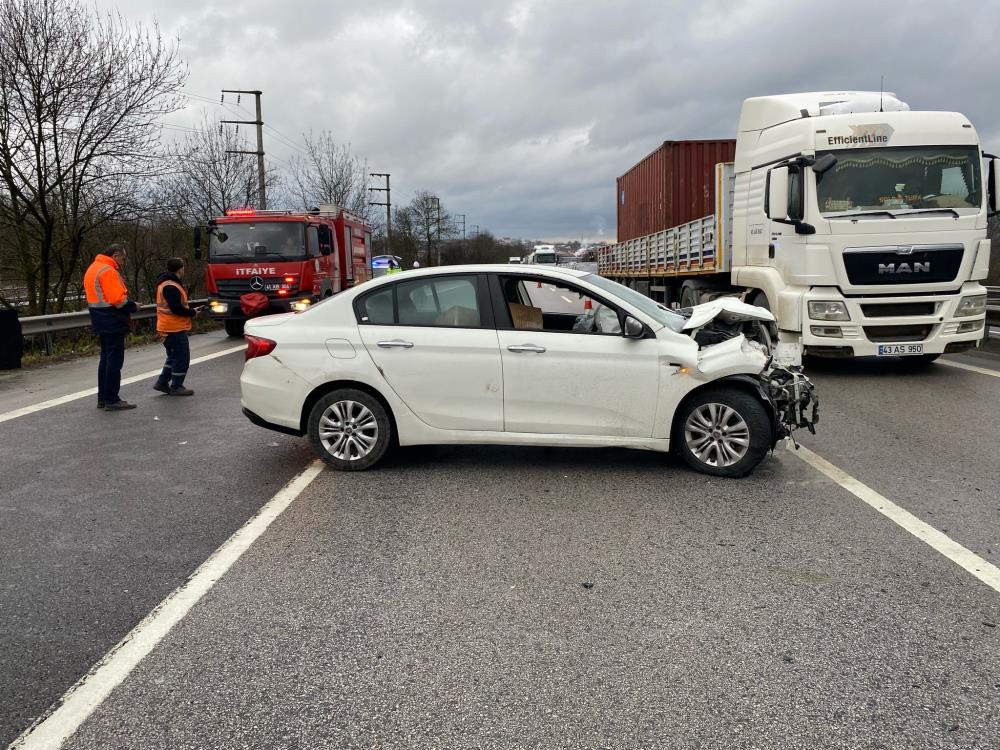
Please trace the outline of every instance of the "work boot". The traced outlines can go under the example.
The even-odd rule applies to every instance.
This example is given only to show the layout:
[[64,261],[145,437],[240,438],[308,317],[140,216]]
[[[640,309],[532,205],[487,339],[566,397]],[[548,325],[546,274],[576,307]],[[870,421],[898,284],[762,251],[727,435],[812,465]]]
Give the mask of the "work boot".
[[153,387],[154,390],[165,394],[169,394],[170,390],[169,386],[165,383],[156,382]]
[[123,400],[120,400],[116,402],[107,404],[106,403],[104,409],[107,411],[118,411],[135,409],[136,405]]
[[97,408],[102,410],[105,409],[105,404],[102,400],[98,400],[97,404]]
[[194,394],[194,391],[183,386],[176,386],[170,388],[169,393],[174,396],[190,396]]

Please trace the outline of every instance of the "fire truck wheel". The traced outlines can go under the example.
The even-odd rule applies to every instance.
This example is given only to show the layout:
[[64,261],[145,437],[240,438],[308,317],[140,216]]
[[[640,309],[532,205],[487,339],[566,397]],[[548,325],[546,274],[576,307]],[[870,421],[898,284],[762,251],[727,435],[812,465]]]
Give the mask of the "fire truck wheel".
[[228,336],[233,337],[242,337],[244,334],[244,329],[245,321],[241,320],[225,320],[225,329]]
[[332,468],[347,471],[360,471],[372,467],[383,458],[392,440],[392,424],[385,408],[380,401],[368,393],[353,389],[340,389],[327,394],[314,405],[308,420],[308,437],[316,453]]

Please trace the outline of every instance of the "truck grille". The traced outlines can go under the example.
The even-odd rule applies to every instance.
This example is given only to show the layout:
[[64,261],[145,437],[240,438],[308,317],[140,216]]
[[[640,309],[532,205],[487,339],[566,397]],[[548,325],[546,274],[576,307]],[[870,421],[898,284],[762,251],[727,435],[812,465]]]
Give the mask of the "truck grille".
[[918,316],[935,314],[936,302],[908,302],[906,303],[874,304],[864,304],[860,306],[863,313],[867,318]]
[[231,298],[237,298],[252,291],[249,278],[244,279],[226,279],[216,280],[216,284],[220,297]]
[[864,330],[868,339],[873,342],[915,342],[925,340],[932,330],[933,325],[899,325],[877,326],[865,326]]
[[899,246],[848,248],[842,253],[849,282],[856,285],[874,285],[935,283],[951,281],[957,277],[965,249],[960,245],[920,245],[914,246]]

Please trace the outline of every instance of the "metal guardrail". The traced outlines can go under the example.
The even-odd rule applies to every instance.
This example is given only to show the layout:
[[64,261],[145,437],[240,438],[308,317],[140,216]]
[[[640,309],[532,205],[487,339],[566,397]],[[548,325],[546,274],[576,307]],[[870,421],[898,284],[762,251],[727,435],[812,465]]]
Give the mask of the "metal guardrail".
[[[22,331],[22,335],[27,336],[68,331],[90,326],[91,320],[88,309],[76,312],[24,317],[19,319]],[[140,320],[156,318],[156,304],[141,305],[137,312],[131,314],[131,320]],[[189,304],[194,305],[208,303],[207,298],[197,300],[190,300]]]

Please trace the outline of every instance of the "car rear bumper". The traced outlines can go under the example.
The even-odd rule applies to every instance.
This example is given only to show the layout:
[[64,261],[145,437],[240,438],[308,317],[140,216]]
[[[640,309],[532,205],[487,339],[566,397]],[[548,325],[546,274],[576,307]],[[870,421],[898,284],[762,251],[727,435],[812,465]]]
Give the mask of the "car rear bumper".
[[244,406],[241,411],[254,425],[285,434],[301,437],[305,434],[301,429],[292,428],[270,422]]

